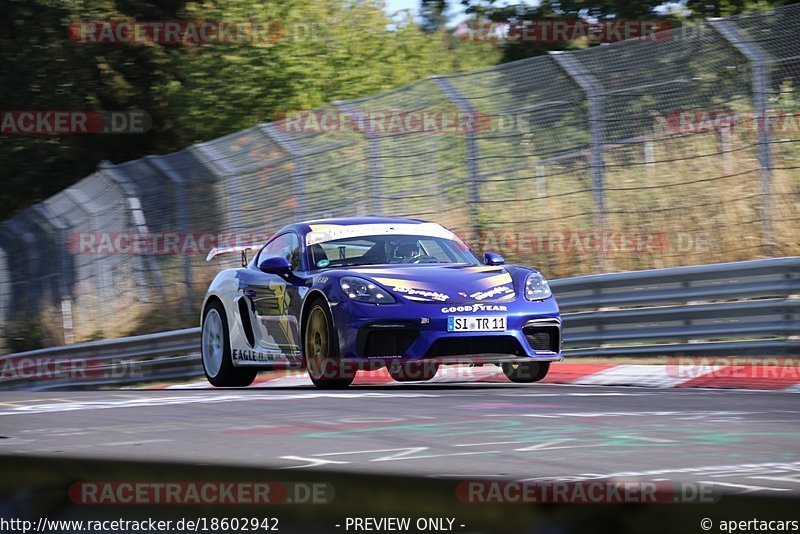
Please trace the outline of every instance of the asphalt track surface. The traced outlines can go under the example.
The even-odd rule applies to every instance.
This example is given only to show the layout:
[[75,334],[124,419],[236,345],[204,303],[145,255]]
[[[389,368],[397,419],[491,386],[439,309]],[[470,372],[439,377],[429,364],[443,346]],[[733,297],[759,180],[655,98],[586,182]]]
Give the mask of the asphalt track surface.
[[293,469],[469,478],[503,477],[525,480],[620,478],[631,480],[670,480],[709,483],[730,492],[785,496],[800,495],[800,394],[733,390],[623,388],[536,384],[430,384],[426,385],[360,386],[335,393],[303,387],[197,390],[147,390],[60,392],[0,392],[0,454],[165,461],[200,464],[223,464]]

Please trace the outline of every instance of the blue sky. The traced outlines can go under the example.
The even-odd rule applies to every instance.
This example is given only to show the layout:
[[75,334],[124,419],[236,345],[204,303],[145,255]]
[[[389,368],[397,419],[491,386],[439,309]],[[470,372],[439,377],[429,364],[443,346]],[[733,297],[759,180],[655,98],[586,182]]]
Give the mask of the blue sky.
[[[390,15],[400,10],[408,9],[416,16],[419,12],[420,0],[386,0],[386,12]],[[463,9],[459,1],[450,1],[451,24],[457,24],[463,17]]]
[[408,9],[417,14],[419,5],[419,0],[386,0],[387,12],[392,13],[404,9]]

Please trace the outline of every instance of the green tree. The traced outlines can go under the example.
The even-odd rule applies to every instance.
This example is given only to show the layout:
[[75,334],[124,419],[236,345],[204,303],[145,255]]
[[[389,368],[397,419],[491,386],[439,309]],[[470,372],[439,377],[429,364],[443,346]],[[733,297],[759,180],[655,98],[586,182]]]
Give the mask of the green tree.
[[[731,15],[793,2],[784,0],[753,1],[749,0],[721,0],[716,2],[703,0],[688,0],[684,2],[668,2],[660,0],[546,0],[535,2],[510,4],[499,0],[449,0],[453,2],[459,1],[465,12],[475,20],[501,21],[520,26],[527,21],[546,19],[573,21],[584,19],[616,20],[661,20],[672,27],[677,26],[688,20]],[[509,42],[500,44],[503,54],[503,63],[543,54],[553,50],[566,50],[585,47],[593,44],[581,39],[564,42]]]
[[435,31],[443,27],[447,21],[447,14],[448,4],[447,0],[420,0],[420,15],[421,21],[420,26],[426,31],[430,32]]

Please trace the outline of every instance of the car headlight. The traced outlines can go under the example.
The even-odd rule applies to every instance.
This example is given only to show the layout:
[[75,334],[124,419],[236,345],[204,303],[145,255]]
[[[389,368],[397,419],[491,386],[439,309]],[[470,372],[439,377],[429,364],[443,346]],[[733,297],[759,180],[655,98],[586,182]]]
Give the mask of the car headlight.
[[370,281],[356,277],[343,277],[339,283],[342,290],[349,298],[361,302],[374,303],[378,304],[395,302],[394,298],[387,292]]
[[542,300],[548,298],[552,295],[549,285],[543,276],[539,272],[535,272],[528,275],[525,281],[525,298],[528,300]]

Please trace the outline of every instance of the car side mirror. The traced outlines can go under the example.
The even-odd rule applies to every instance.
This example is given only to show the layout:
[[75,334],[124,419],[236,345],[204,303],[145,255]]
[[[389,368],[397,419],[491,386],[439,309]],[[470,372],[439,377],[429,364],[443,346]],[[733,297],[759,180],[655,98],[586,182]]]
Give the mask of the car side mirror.
[[260,262],[258,267],[263,273],[276,274],[282,276],[288,275],[291,271],[291,267],[289,261],[284,257],[279,256],[277,257],[269,257]]
[[485,265],[493,266],[502,265],[504,264],[504,260],[503,256],[498,253],[494,252],[485,252],[484,255],[484,261]]

